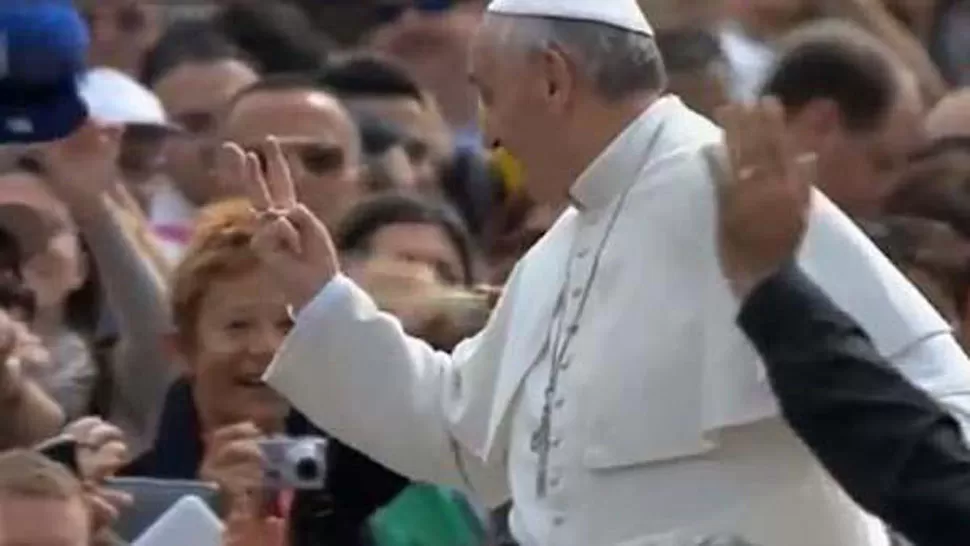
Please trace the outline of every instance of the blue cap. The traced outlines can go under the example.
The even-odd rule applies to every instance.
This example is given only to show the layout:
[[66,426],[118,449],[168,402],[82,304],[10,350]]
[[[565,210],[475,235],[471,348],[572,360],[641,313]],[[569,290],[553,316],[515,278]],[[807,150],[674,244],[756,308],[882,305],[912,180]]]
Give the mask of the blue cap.
[[78,78],[84,71],[88,40],[86,26],[70,0],[1,0],[0,5],[0,144],[47,142],[65,137],[82,124],[87,116],[87,110],[78,89]]

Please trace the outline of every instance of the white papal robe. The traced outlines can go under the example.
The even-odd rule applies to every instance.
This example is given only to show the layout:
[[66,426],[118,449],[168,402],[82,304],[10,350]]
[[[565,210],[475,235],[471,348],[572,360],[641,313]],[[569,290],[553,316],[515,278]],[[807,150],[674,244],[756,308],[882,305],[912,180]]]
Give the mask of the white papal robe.
[[[717,264],[714,181],[700,150],[722,139],[719,129],[672,97],[659,100],[625,130],[584,173],[572,189],[573,205],[518,264],[486,328],[448,355],[404,334],[397,320],[379,312],[365,293],[344,277],[335,278],[300,315],[265,379],[320,427],[392,469],[416,479],[467,487],[492,506],[513,497],[512,530],[525,546],[673,546],[702,534],[733,533],[764,546],[861,546],[874,544],[864,514],[843,495],[781,420],[756,355],[733,322],[738,307]],[[832,204],[818,194],[801,259],[804,269],[871,334],[880,351],[913,380],[965,415],[970,415],[970,364],[949,333],[948,327],[917,292]],[[559,366],[551,413],[546,491],[539,496],[536,482],[539,460],[530,440],[542,417],[551,365]],[[552,331],[573,335],[560,354],[548,350]]]

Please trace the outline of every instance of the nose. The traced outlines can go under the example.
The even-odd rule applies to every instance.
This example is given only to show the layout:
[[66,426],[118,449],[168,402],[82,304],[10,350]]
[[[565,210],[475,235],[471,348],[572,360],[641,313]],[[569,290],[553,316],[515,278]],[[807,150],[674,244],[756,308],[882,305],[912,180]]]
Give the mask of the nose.
[[273,355],[281,344],[283,340],[283,336],[279,331],[275,324],[266,324],[251,330],[247,340],[248,344],[247,348],[250,355],[257,356]]

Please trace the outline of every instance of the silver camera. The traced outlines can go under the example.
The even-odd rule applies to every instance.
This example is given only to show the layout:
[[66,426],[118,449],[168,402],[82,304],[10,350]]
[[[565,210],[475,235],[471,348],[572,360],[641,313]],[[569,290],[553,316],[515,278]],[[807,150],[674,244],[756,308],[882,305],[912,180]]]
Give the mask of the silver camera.
[[299,437],[295,438],[279,436],[262,440],[259,445],[264,459],[266,486],[272,489],[293,489],[302,490],[323,488],[325,484],[326,466],[326,440],[318,437]]

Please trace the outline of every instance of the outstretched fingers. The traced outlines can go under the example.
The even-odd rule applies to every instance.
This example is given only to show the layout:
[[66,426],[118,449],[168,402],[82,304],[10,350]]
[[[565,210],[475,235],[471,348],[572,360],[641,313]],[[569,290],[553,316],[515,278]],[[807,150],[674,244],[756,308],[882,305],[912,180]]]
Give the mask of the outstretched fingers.
[[234,187],[242,190],[255,210],[259,212],[264,212],[272,209],[272,200],[264,179],[257,165],[255,173],[252,167],[252,158],[237,144],[228,142],[221,145],[216,156],[216,171],[221,183],[226,187]]
[[267,163],[266,167],[268,190],[275,208],[284,211],[292,210],[297,204],[297,197],[291,171],[280,141],[276,136],[269,136],[263,144],[263,154]]

